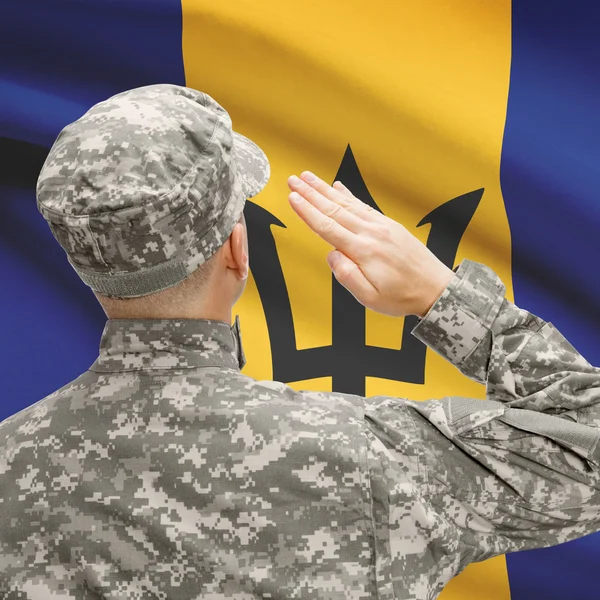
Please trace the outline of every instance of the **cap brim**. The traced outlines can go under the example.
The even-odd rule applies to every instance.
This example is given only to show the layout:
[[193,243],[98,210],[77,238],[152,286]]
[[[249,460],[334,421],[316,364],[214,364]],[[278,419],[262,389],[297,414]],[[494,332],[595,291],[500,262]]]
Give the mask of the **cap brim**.
[[237,168],[237,175],[241,182],[246,198],[251,198],[257,195],[266,185],[270,177],[270,164],[264,152],[253,142],[249,139],[236,132],[233,132],[233,147],[235,155]]

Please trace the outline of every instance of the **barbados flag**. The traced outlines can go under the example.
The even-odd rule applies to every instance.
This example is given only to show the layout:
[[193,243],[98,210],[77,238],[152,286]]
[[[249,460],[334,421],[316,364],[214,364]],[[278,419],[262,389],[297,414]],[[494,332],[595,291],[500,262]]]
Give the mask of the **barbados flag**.
[[[386,317],[364,310],[333,279],[325,261],[328,248],[295,217],[287,202],[286,176],[309,168],[330,182],[339,178],[358,196],[408,228],[452,268],[466,257],[489,265],[504,279],[510,299],[555,324],[589,361],[600,365],[600,200],[600,5],[594,0],[298,0],[230,0],[224,3],[207,0],[3,0],[0,9],[0,420],[43,397],[87,369],[95,357],[104,317],[90,291],[79,281],[35,208],[34,185],[46,153],[59,131],[95,103],[125,89],[164,81],[204,90],[227,108],[238,131],[256,141],[270,157],[273,178],[264,192],[248,204],[252,276],[239,308],[248,362],[245,371],[251,377],[282,380],[298,388],[404,396],[416,399],[457,395],[484,398],[484,388],[471,382],[410,336],[411,321]],[[501,557],[468,567],[442,594],[443,600],[597,600],[600,536],[595,535],[559,547]]]

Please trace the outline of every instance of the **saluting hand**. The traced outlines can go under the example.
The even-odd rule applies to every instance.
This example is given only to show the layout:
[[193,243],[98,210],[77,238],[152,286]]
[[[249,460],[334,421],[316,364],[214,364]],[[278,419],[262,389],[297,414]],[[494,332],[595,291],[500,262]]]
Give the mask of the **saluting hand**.
[[292,192],[289,196],[291,206],[313,231],[334,247],[326,258],[336,278],[363,305],[375,311],[392,316],[417,315],[423,317],[443,291],[454,275],[453,271],[444,265],[429,249],[403,226],[375,210],[358,199],[341,182],[335,182],[333,187],[309,172],[303,172],[300,178],[293,176],[288,179],[288,184]]

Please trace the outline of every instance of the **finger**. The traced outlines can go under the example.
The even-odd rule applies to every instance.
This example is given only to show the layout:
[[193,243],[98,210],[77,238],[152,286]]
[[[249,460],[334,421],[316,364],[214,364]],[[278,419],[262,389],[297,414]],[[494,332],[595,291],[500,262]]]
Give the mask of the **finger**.
[[372,303],[377,295],[377,290],[368,280],[360,269],[358,265],[347,256],[337,250],[333,250],[327,257],[327,261],[335,276],[338,282],[346,288],[361,304],[366,305]]
[[355,197],[354,196],[350,191],[344,184],[339,181],[335,181],[332,186],[335,189],[340,192],[351,198]]
[[326,216],[301,195],[296,192],[292,192],[289,196],[289,200],[293,209],[298,215],[314,232],[331,245],[341,250],[349,256],[353,256],[362,243],[358,236],[345,228],[330,217]]
[[349,211],[340,204],[332,201],[328,199],[319,192],[302,180],[295,176],[291,176],[288,180],[288,184],[291,190],[297,192],[307,200],[323,214],[333,219],[345,228],[355,233],[359,233],[365,229],[365,220]]
[[365,220],[370,221],[377,221],[380,217],[379,213],[370,206],[366,204],[357,198],[346,188],[347,193],[342,193],[309,171],[306,171],[301,174],[301,179],[328,199],[342,206],[347,210]]

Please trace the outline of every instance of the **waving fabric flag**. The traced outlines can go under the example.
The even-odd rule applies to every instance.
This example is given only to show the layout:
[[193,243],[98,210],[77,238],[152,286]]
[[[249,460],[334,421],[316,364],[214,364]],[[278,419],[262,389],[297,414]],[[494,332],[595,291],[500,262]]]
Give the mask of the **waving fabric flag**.
[[[310,234],[288,206],[286,176],[309,168],[329,181],[340,179],[360,198],[407,227],[452,268],[466,257],[490,265],[506,282],[509,298],[556,325],[590,362],[600,365],[600,279],[596,263],[600,254],[600,168],[600,38],[597,34],[600,12],[595,1],[526,0],[475,2],[470,0],[282,2],[277,0],[214,2],[206,0],[4,1],[0,10],[0,219],[1,419],[41,399],[85,370],[95,357],[104,318],[90,291],[79,281],[35,208],[35,180],[49,148],[59,131],[95,103],[122,90],[153,83],[170,82],[206,91],[229,110],[236,129],[258,142],[272,161],[272,179],[265,191],[247,205],[252,275],[239,309],[248,360],[245,372],[254,378],[282,380],[297,388],[426,398],[459,395],[484,398],[484,389],[458,373],[410,336],[411,322],[366,312],[333,279],[325,261],[327,246]],[[500,557],[468,567],[442,593],[442,599],[531,600],[598,599],[596,565],[600,559],[600,536],[596,535],[554,548]]]

